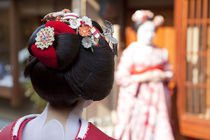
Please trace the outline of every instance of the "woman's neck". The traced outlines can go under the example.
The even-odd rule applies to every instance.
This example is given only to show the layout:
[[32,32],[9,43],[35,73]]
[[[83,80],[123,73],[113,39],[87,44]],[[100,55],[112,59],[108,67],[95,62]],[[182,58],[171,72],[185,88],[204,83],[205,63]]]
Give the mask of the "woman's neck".
[[75,106],[66,108],[58,107],[54,107],[50,105],[48,106],[47,117],[45,123],[45,124],[49,121],[55,119],[59,121],[63,126],[65,129],[67,124],[70,119],[79,119],[81,116],[83,109],[84,102],[83,101],[79,101]]
[[48,108],[47,117],[45,123],[46,123],[51,120],[54,119],[58,120],[64,127],[65,129],[66,122],[69,116],[69,115],[73,109],[74,108],[68,108],[52,107],[50,104]]

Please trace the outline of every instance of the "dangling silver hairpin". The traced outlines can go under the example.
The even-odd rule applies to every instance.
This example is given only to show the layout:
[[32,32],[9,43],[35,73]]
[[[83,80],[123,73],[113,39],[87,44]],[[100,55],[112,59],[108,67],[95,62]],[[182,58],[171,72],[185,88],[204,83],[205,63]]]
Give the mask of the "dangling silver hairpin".
[[103,34],[100,36],[106,37],[104,38],[108,41],[109,45],[113,51],[115,55],[116,54],[117,56],[117,47],[118,43],[117,39],[113,37],[114,30],[112,25],[111,22],[110,22],[106,20],[104,22],[105,24],[106,25],[102,27],[103,31]]

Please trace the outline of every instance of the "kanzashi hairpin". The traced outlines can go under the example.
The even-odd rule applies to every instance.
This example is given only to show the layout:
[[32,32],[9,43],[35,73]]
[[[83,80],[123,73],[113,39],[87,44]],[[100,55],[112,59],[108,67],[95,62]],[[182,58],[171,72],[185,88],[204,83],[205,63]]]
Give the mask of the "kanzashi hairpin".
[[113,32],[114,32],[111,22],[107,21],[105,21],[105,25],[103,28],[103,33],[102,33],[96,28],[92,25],[92,20],[86,16],[81,17],[77,14],[75,13],[71,13],[71,11],[67,9],[57,12],[48,14],[44,17],[42,21],[46,21],[45,22],[54,20],[63,22],[70,26],[71,28],[76,30],[77,34],[78,34],[83,37],[82,42],[81,42],[84,47],[85,48],[89,48],[93,51],[92,45],[93,46],[99,46],[98,44],[99,40],[101,37],[105,39],[109,44],[110,47],[113,51],[115,55],[116,53],[116,49],[118,42],[113,36]]
[[113,36],[114,30],[112,25],[111,22],[110,22],[106,20],[105,21],[105,26],[102,27],[104,32],[104,33],[100,35],[102,36],[106,39],[109,44],[109,45],[113,51],[116,56],[117,54],[117,47],[118,43],[117,38],[116,40]]
[[53,44],[54,38],[54,28],[52,27],[46,27],[42,29],[37,33],[37,37],[35,39],[36,41],[35,46],[36,44],[38,49],[39,48],[43,50],[47,48],[51,45]]

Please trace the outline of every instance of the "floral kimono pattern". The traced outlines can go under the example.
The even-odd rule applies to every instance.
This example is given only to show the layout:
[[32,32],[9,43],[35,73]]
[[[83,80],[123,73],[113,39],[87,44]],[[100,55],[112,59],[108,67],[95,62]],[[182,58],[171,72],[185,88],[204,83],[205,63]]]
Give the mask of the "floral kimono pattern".
[[172,74],[171,70],[171,66],[168,61],[168,55],[167,50],[156,47],[143,46],[139,46],[138,43],[133,43],[126,49],[125,49],[121,57],[121,59],[116,72],[116,81],[120,88],[119,90],[119,94],[117,112],[117,122],[115,130],[115,135],[117,139],[122,140],[172,140],[174,139],[170,123],[168,109],[170,105],[169,104],[170,95],[168,91],[167,85],[163,82],[143,82],[141,83],[134,80],[135,74],[134,76],[133,71],[134,67],[136,71],[139,71],[139,74],[144,74],[146,71],[159,69],[160,70],[166,71]]

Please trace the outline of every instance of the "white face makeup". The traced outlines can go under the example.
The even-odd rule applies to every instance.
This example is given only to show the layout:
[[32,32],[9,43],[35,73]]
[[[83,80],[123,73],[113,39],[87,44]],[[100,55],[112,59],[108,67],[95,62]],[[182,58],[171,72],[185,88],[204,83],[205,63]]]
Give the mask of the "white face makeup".
[[145,22],[141,25],[139,27],[137,31],[137,39],[138,43],[142,44],[143,45],[151,45],[155,34],[155,28],[156,28],[155,24],[151,21],[147,21]]

